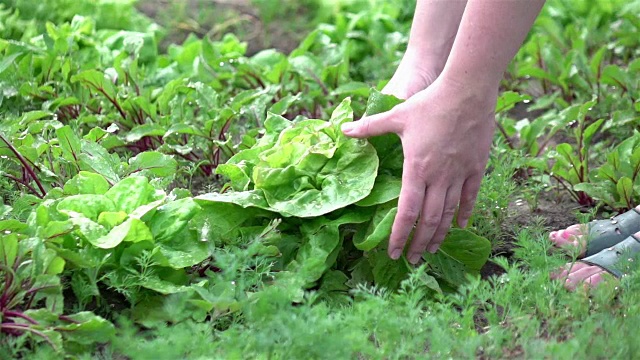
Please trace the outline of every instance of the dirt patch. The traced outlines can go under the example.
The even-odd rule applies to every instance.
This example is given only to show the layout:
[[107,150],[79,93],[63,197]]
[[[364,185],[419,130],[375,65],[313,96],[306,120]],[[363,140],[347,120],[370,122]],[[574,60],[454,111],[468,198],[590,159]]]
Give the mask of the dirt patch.
[[[165,52],[169,45],[182,43],[191,33],[201,38],[208,37],[214,40],[218,40],[228,33],[233,33],[247,43],[247,55],[250,56],[266,48],[274,48],[283,52],[288,53],[295,49],[306,33],[298,31],[288,22],[273,20],[267,23],[262,18],[258,9],[248,0],[181,0],[177,1],[161,0],[143,0],[136,6],[140,11],[165,28],[167,33],[160,45],[161,50]],[[301,18],[305,14],[290,14],[295,18]]]
[[515,225],[519,227],[526,226],[539,222],[544,226],[550,230],[556,230],[565,228],[577,222],[576,212],[585,211],[586,209],[572,201],[568,197],[563,194],[559,194],[543,193],[538,201],[537,207],[533,210],[527,202],[521,199],[517,199],[509,205],[509,212],[511,215],[506,223]]

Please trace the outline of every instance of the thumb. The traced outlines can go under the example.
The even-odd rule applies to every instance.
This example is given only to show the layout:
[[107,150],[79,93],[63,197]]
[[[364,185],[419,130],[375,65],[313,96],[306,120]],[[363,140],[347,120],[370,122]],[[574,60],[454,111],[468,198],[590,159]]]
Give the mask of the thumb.
[[342,124],[341,129],[346,136],[357,138],[363,138],[382,135],[388,133],[400,133],[400,125],[396,122],[390,111],[387,112],[369,116],[366,116],[355,122],[350,122]]

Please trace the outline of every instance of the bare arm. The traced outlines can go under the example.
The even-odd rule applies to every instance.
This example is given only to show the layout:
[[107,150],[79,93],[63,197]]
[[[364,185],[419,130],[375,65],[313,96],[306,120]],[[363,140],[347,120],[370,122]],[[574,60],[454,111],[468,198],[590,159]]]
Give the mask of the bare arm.
[[442,72],[452,47],[463,15],[467,0],[417,0],[416,8],[411,29],[408,46],[401,62],[393,77],[383,91],[405,99],[429,86]]
[[541,0],[469,0],[453,47],[445,69],[445,76],[452,80],[471,85],[479,81],[484,86],[497,87],[507,66],[520,47],[542,7],[545,1]]
[[467,2],[467,0],[418,0],[411,29],[408,47],[408,51],[415,51],[421,53],[425,62],[432,63],[441,71],[444,67],[454,42]]
[[[436,252],[450,227],[457,210],[459,226],[465,227],[473,209],[488,158],[494,130],[494,114],[499,82],[508,64],[519,48],[545,0],[468,0],[451,51],[441,74],[427,87],[410,95],[407,101],[388,112],[368,117],[358,122],[346,124],[343,130],[347,136],[367,137],[390,133],[397,133],[402,141],[405,160],[403,168],[402,187],[388,248],[390,256],[395,259],[400,257],[415,223],[415,231],[407,255],[410,262],[417,263],[425,251]],[[419,9],[427,9],[424,14],[416,14],[416,20],[424,17],[424,21],[414,21],[410,43],[425,48],[425,54],[446,54],[446,41],[440,43],[428,40],[430,35],[439,28],[447,35],[439,38],[446,39],[452,34],[452,24],[441,23],[427,5],[441,6],[447,11],[454,11],[447,6],[460,5],[450,1],[427,0],[419,3]]]

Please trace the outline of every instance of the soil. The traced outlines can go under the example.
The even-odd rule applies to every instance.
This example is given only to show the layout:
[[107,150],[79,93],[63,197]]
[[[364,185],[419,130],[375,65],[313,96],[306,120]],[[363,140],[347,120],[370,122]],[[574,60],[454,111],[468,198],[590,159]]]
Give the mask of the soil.
[[[266,48],[273,48],[283,52],[288,53],[295,49],[306,34],[295,30],[295,26],[284,26],[276,21],[267,23],[260,18],[259,11],[252,5],[250,0],[181,0],[177,1],[163,0],[141,0],[137,6],[140,11],[168,30],[167,36],[162,40],[160,47],[164,52],[170,44],[181,44],[189,34],[196,34],[200,37],[208,36],[213,40],[220,40],[225,33],[234,33],[243,41],[247,42],[247,55],[250,56]],[[302,14],[290,14],[297,18],[302,18]],[[179,9],[179,14],[174,13]]]
[[[509,204],[508,212],[509,216],[505,221],[503,227],[504,233],[514,235],[507,237],[493,249],[492,255],[497,255],[511,257],[516,246],[516,240],[515,235],[518,229],[536,224],[544,226],[547,231],[559,230],[579,222],[575,213],[587,210],[573,202],[568,196],[550,191],[541,193],[536,209],[532,209],[526,201],[518,199]],[[498,276],[504,273],[504,269],[489,260],[481,270],[481,278],[486,279],[492,276]]]

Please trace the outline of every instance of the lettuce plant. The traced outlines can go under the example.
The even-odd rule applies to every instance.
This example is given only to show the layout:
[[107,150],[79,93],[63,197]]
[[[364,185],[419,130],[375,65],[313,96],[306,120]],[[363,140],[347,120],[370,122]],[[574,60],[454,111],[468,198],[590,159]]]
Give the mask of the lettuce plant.
[[[347,284],[372,283],[395,290],[412,269],[406,261],[391,261],[385,253],[386,245],[397,210],[397,199],[399,195],[402,152],[400,141],[395,135],[388,135],[368,141],[346,138],[340,130],[340,124],[354,120],[349,100],[345,99],[334,111],[330,120],[301,120],[292,123],[272,113],[265,122],[265,134],[254,146],[237,154],[216,170],[230,180],[225,192],[201,195],[195,199],[200,204],[209,223],[220,223],[223,216],[234,218],[232,229],[220,226],[209,232],[209,240],[223,244],[244,228],[248,229],[268,220],[280,219],[279,233],[267,242],[278,250],[280,259],[276,270],[280,270],[280,279],[292,276],[305,287],[338,288]],[[446,289],[455,288],[466,281],[465,273],[477,274],[488,257],[491,247],[489,241],[467,230],[453,229],[438,254],[425,256],[434,293],[443,291],[438,282]],[[397,99],[373,91],[367,107],[369,113],[384,111],[399,103]]]

